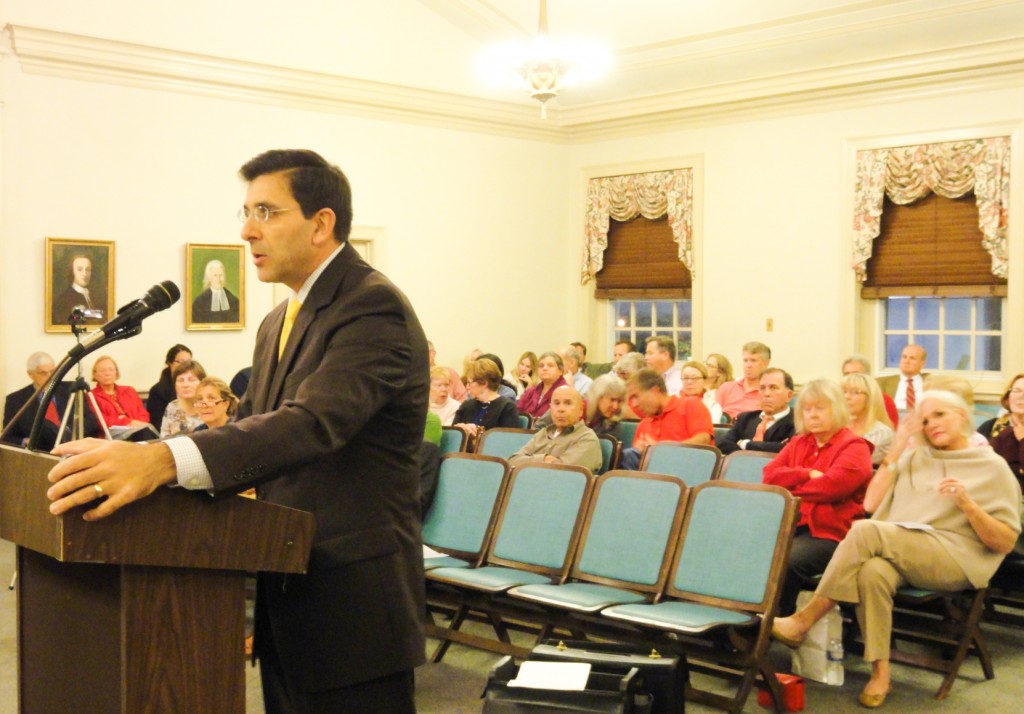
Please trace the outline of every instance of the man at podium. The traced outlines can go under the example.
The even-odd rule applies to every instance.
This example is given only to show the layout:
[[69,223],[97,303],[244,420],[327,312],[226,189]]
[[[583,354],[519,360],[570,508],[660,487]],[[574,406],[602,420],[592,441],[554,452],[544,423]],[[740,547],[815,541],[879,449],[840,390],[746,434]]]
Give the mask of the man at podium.
[[54,453],[70,456],[50,472],[52,513],[100,500],[84,517],[96,521],[165,484],[229,495],[256,486],[259,499],[311,512],[317,522],[307,575],[259,574],[254,651],[260,660],[266,712],[414,712],[413,668],[424,660],[422,555],[419,525],[417,450],[422,439],[429,387],[427,344],[418,320],[404,295],[346,244],[352,217],[350,185],[341,171],[310,150],[274,150],[255,157],[240,169],[248,189],[239,217],[260,280],[286,284],[295,294],[265,317],[257,336],[251,381],[235,422],[220,428],[149,445],[86,440],[60,446]]

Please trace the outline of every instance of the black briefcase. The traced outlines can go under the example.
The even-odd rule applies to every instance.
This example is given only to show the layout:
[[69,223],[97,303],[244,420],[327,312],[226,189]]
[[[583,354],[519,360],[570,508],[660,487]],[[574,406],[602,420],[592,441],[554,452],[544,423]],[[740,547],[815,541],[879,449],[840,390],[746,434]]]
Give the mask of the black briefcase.
[[597,671],[592,667],[585,689],[571,691],[507,686],[516,676],[518,669],[511,657],[503,657],[490,671],[487,686],[483,695],[483,714],[650,714],[651,697],[637,690],[639,671],[635,668],[631,668],[623,674]]
[[624,673],[632,668],[638,669],[637,691],[649,695],[652,700],[650,710],[652,714],[682,714],[685,710],[685,689],[688,683],[688,669],[685,655],[662,656],[652,649],[641,649],[636,645],[628,644],[565,640],[546,640],[531,651],[528,660],[583,662],[591,664],[593,670],[610,673]]

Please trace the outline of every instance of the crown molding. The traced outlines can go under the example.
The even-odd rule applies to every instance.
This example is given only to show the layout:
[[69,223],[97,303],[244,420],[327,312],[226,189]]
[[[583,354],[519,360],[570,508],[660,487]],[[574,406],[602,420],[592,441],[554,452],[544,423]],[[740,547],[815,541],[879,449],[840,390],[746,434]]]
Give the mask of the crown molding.
[[753,117],[790,114],[1008,86],[1019,86],[1024,76],[1024,37],[873,60],[755,77],[630,99],[567,107],[551,106],[548,120],[539,119],[537,106],[525,98],[523,103],[506,102],[147,46],[18,25],[6,26],[11,51],[27,73],[132,86],[423,125],[554,143],[581,143],[719,123]]

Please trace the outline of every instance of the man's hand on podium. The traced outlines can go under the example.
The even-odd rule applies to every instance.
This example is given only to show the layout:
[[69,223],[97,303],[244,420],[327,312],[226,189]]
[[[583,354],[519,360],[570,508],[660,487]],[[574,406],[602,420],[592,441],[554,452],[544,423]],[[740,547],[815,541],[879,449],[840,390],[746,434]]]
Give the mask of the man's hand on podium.
[[62,444],[50,452],[56,455],[68,457],[49,471],[48,480],[54,484],[46,493],[51,502],[50,511],[57,516],[72,508],[101,500],[96,507],[85,512],[82,517],[88,521],[98,520],[110,515],[128,503],[148,496],[159,486],[174,482],[176,477],[175,463],[169,448],[163,443],[142,444],[89,438]]

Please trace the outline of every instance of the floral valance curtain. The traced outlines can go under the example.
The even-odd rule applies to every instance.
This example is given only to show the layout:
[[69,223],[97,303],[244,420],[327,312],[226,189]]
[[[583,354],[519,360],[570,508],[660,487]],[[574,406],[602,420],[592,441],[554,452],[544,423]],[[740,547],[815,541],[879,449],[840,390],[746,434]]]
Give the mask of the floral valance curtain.
[[983,247],[992,256],[992,275],[1005,279],[1008,271],[1007,224],[1009,196],[1010,141],[1008,136],[984,139],[862,151],[857,153],[857,177],[855,201],[853,267],[860,283],[866,280],[866,265],[872,254],[872,242],[879,235],[884,195],[895,203],[905,205],[920,199],[932,192],[947,198],[957,198],[974,189],[979,213],[979,227],[983,235]]
[[693,179],[692,168],[592,179],[588,187],[582,267],[582,284],[586,284],[603,268],[603,253],[607,247],[610,220],[627,221],[639,215],[649,219],[656,219],[667,214],[673,237],[678,246],[679,259],[692,274],[692,223]]

